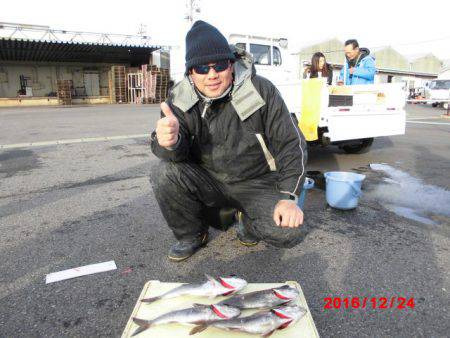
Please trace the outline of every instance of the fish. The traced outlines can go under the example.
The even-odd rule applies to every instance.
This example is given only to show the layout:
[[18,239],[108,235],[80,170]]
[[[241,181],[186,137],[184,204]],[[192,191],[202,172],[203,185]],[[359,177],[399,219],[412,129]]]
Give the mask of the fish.
[[213,298],[217,296],[224,296],[231,295],[241,290],[247,286],[247,282],[243,279],[236,277],[237,276],[220,277],[216,279],[208,275],[205,275],[207,279],[206,282],[199,284],[184,284],[173,289],[161,295],[154,297],[143,299],[140,302],[148,303],[152,303],[158,300],[178,297],[183,295],[200,296],[206,296],[210,298]]
[[209,327],[214,327],[220,329],[232,331],[244,332],[252,334],[258,334],[265,338],[269,337],[274,331],[283,329],[295,323],[305,315],[307,311],[303,307],[295,305],[297,306],[285,306],[259,312],[249,316],[220,321],[215,321],[199,324],[192,329],[189,334],[192,335],[203,331]]
[[140,327],[131,335],[134,336],[142,332],[155,325],[171,323],[194,324],[203,324],[211,322],[230,319],[238,317],[241,313],[239,309],[224,305],[212,305],[196,304],[192,307],[178,310],[166,313],[150,320],[146,320],[134,317],[132,318],[134,323]]
[[226,305],[243,309],[258,309],[271,308],[286,304],[298,298],[299,292],[296,288],[288,285],[283,285],[283,286],[247,293],[235,295],[216,304],[219,305]]

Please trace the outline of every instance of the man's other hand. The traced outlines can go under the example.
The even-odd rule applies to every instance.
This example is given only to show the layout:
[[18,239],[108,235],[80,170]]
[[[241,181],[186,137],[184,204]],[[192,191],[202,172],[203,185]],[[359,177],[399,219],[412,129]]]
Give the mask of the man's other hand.
[[178,120],[168,105],[164,101],[161,105],[161,109],[165,117],[164,117],[157,121],[156,131],[156,135],[158,142],[160,146],[168,148],[173,146],[177,143],[179,135],[179,122]]
[[274,211],[273,218],[277,226],[294,228],[299,226],[303,223],[303,219],[304,215],[302,211],[294,201],[288,200],[280,200],[276,205]]
[[349,69],[349,73],[352,74],[353,74],[355,69],[356,68],[352,67],[350,68]]

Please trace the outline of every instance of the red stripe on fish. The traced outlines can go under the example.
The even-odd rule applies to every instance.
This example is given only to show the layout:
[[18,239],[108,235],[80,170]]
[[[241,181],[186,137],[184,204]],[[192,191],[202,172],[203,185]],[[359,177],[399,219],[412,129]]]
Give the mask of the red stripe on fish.
[[273,308],[272,312],[279,317],[283,319],[290,319],[292,318],[288,316],[283,313],[278,311],[274,309]]
[[290,325],[292,321],[291,319],[290,321],[289,321],[286,323],[282,325],[278,328],[279,330],[284,329]]
[[214,312],[216,314],[221,318],[223,319],[227,319],[228,317],[222,313],[213,305],[211,305],[211,308]]
[[226,282],[221,278],[219,278],[219,280],[222,286],[223,286],[230,289],[235,289],[235,287],[231,285]]
[[274,294],[279,298],[285,300],[290,300],[292,299],[281,294],[274,290],[273,289]]

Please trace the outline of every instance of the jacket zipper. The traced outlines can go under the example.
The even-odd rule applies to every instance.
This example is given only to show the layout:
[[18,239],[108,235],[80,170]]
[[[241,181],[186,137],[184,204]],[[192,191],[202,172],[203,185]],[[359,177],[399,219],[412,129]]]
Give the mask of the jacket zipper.
[[199,137],[200,142],[203,142],[203,121],[205,121],[207,127],[209,130],[209,123],[208,119],[205,118],[207,111],[207,109],[211,106],[212,102],[212,100],[204,100],[205,104],[203,110],[201,114],[201,118],[199,122],[200,128],[200,139]]
[[205,105],[203,111],[201,115],[202,119],[205,118],[205,117],[207,110],[210,106],[212,102],[212,100],[207,100],[209,101],[205,101]]

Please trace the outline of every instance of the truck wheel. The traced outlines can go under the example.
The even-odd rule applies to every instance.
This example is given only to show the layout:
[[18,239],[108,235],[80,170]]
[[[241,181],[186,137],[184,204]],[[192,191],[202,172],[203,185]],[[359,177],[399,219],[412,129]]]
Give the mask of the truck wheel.
[[365,139],[361,139],[359,143],[354,143],[356,144],[342,146],[342,148],[345,152],[349,154],[362,153],[368,151],[374,140],[374,138],[367,138]]
[[434,108],[438,106],[438,103],[432,103],[432,107],[434,107]]

